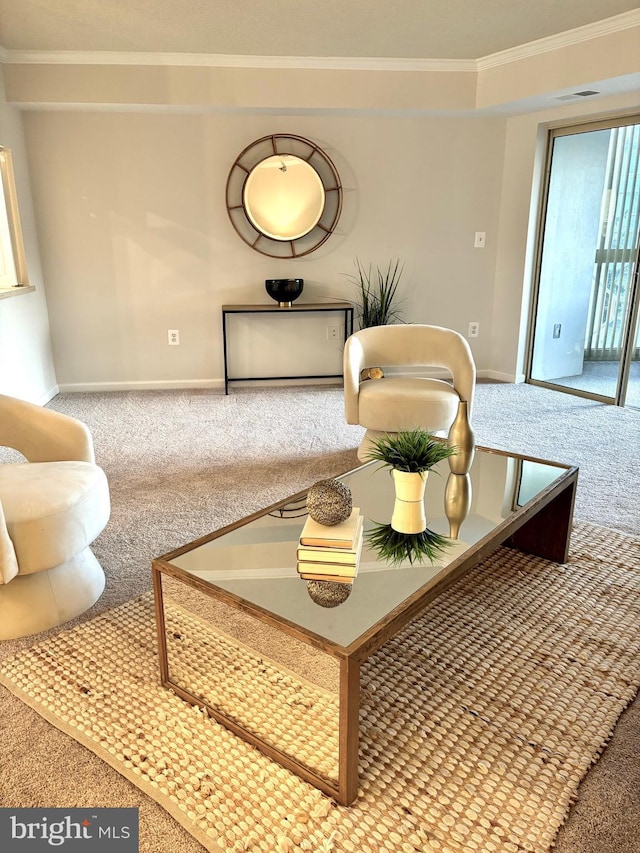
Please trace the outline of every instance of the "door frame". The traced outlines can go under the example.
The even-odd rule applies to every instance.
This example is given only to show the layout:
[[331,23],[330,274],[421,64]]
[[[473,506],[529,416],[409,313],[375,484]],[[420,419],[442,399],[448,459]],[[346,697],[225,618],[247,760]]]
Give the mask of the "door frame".
[[534,379],[531,375],[532,371],[536,321],[538,312],[541,270],[545,227],[547,217],[554,139],[561,137],[636,124],[640,124],[640,113],[635,111],[624,115],[548,126],[543,167],[540,179],[542,183],[536,221],[532,288],[528,315],[525,366],[525,383],[612,405],[624,406],[640,317],[640,237],[638,243],[633,273],[629,286],[629,304],[621,345],[621,352],[615,396],[603,395],[557,384],[549,380]]

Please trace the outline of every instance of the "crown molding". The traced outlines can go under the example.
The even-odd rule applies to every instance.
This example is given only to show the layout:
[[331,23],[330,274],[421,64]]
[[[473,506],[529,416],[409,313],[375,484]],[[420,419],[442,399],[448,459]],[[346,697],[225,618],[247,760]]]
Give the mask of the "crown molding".
[[92,51],[52,51],[6,50],[3,62],[13,64],[37,64],[154,66],[297,69],[333,70],[475,72],[477,68],[476,60],[367,57],[328,57],[228,55],[193,53],[159,53]]
[[636,9],[599,21],[527,43],[522,45],[479,58],[477,62],[477,71],[483,71],[496,67],[581,43],[614,33],[640,26],[640,9]]
[[254,56],[193,53],[159,53],[103,51],[59,51],[13,50],[0,46],[0,63],[10,64],[71,65],[105,65],[249,68],[378,71],[456,72],[479,72],[625,30],[640,26],[640,9],[635,9],[612,17],[485,56],[478,59],[448,59],[369,57]]

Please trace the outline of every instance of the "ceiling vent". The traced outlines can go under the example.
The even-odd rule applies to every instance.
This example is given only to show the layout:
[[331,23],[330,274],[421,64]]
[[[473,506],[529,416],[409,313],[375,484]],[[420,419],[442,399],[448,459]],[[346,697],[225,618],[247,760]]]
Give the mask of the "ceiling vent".
[[600,92],[593,90],[585,90],[559,96],[555,99],[565,101],[574,99],[578,97],[588,97],[600,94]]

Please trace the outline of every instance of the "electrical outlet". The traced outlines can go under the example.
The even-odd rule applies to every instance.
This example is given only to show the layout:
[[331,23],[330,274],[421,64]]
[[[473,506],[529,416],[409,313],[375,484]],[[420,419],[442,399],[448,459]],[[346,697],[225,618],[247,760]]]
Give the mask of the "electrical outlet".
[[175,329],[169,329],[167,335],[168,333],[168,345],[180,345],[180,335],[179,330]]
[[479,336],[479,321],[473,321],[469,323],[468,334],[468,338],[475,338]]
[[327,340],[340,340],[342,337],[342,327],[338,325],[331,325],[327,327]]
[[554,324],[553,329],[553,338],[556,339],[560,338],[561,332],[561,324]]
[[486,243],[486,232],[475,232],[475,236],[474,245],[475,248],[484,248]]

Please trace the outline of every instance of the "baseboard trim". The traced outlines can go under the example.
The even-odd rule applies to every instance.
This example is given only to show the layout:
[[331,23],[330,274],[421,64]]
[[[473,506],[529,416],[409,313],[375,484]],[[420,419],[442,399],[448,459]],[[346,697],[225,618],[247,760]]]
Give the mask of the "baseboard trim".
[[60,392],[59,386],[56,384],[41,394],[37,401],[38,404],[42,406],[46,405],[49,402]]
[[524,374],[516,374],[504,373],[499,371],[489,370],[481,370],[477,372],[477,377],[479,378],[514,384],[522,384],[525,380]]
[[192,380],[168,380],[146,381],[104,382],[70,383],[59,383],[59,393],[94,392],[123,391],[156,390],[211,389],[224,388],[223,379],[209,380]]
[[[44,404],[60,393],[160,390],[183,390],[196,389],[219,390],[224,388],[224,380],[220,379],[202,379],[138,381],[70,383],[59,383],[41,399]],[[230,383],[230,389],[237,387],[272,387],[290,385],[337,385],[336,379],[322,379],[280,380],[275,378],[268,380],[246,380]],[[524,374],[511,374],[490,370],[477,370],[477,378],[515,384],[524,382]],[[445,379],[451,376],[447,371],[435,369],[428,373],[435,378]],[[410,375],[414,371],[406,369],[400,372]]]
[[[211,390],[224,390],[224,379],[193,380],[171,380],[79,383],[60,383],[56,393],[68,393],[157,390],[192,390],[196,389]],[[337,385],[337,380],[320,379],[280,380],[275,378],[268,380],[243,380],[230,384],[230,390],[237,387],[270,387],[288,385]],[[338,382],[342,386],[342,379]]]

